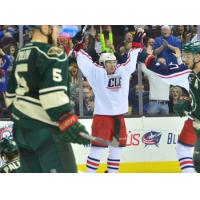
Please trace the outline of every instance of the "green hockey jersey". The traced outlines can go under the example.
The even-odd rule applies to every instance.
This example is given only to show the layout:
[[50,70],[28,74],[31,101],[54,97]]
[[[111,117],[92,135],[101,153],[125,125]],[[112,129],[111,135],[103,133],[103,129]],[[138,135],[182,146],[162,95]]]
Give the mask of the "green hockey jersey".
[[55,126],[58,126],[57,122],[62,114],[66,113],[72,110],[71,106],[69,102],[69,84],[68,61],[67,55],[60,48],[52,46],[48,44],[37,42],[31,42],[21,49],[19,51],[16,58],[14,65],[13,72],[9,81],[8,88],[6,95],[6,102],[9,109],[11,109],[13,120],[20,126],[29,128],[33,127],[34,128],[43,124],[47,124]]
[[191,107],[192,105],[192,112],[191,110],[192,117],[194,117],[200,120],[200,72],[196,74],[196,73],[193,72],[189,75],[188,80],[189,78],[190,89],[189,94],[190,92],[190,96],[192,100]]
[[8,162],[1,167],[0,169],[0,173],[16,173],[20,167],[20,163],[18,159],[16,159],[16,160]]

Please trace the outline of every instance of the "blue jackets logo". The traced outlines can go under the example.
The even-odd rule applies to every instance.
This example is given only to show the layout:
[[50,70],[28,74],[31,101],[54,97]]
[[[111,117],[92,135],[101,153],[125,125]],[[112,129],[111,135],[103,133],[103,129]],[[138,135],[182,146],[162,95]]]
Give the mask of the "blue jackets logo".
[[13,137],[12,134],[12,128],[10,127],[6,127],[4,128],[0,128],[0,141],[4,138],[12,138]]
[[158,145],[161,137],[161,133],[159,132],[154,131],[150,131],[150,132],[145,133],[142,138],[142,141],[145,145],[145,147],[149,145],[156,145],[154,146],[159,147]]

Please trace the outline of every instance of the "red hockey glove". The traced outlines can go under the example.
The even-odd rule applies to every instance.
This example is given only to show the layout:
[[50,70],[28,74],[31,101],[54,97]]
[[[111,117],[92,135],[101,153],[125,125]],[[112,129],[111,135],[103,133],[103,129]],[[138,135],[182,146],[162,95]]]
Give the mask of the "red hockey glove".
[[70,142],[75,143],[86,145],[90,144],[90,141],[80,136],[79,133],[82,132],[88,134],[89,134],[83,125],[78,121],[78,117],[74,114],[70,113],[67,113],[60,118],[59,123],[59,128],[63,134],[63,137],[66,142]]
[[74,47],[74,51],[78,52],[79,51],[82,49],[85,49],[86,47],[84,43],[77,43]]

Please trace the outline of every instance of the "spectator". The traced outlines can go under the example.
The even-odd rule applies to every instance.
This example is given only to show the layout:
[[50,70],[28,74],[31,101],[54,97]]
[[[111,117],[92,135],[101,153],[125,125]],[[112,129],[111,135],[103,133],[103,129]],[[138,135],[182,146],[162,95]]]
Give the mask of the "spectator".
[[175,50],[175,48],[177,48],[181,49],[181,44],[180,40],[176,37],[172,35],[171,34],[171,30],[170,26],[166,25],[163,25],[161,29],[161,36],[156,38],[155,40],[154,47],[154,53],[156,56],[165,58],[166,60],[167,65],[169,65],[171,63],[177,64],[177,60],[173,53]]
[[115,49],[113,43],[113,37],[112,30],[111,26],[107,26],[107,30],[106,30],[108,33],[108,38],[106,38],[104,34],[101,25],[100,27],[100,40],[102,51],[103,52],[107,52],[111,53],[115,52]]
[[[94,103],[93,98],[91,92],[89,88],[84,88],[83,91],[83,112],[84,116],[91,116],[93,115],[94,107]],[[76,102],[75,107],[75,114],[79,115],[79,102]]]
[[187,38],[187,26],[185,25],[177,25],[179,26],[175,26],[175,31],[174,29],[173,34],[177,37],[178,37],[181,42],[181,48],[187,41],[188,43]]
[[143,100],[143,110],[144,114],[147,113],[147,110],[149,102],[149,92],[144,90],[145,88],[143,84],[141,88],[140,88],[138,84],[133,86],[135,87],[133,88],[131,88],[129,92],[129,107],[130,105],[129,110],[130,108],[129,113],[130,114],[139,114],[139,91],[142,90]]
[[181,88],[178,86],[172,86],[170,89],[170,93],[169,108],[169,112],[170,114],[174,114],[175,113],[173,109],[174,104],[178,103],[177,102],[181,97],[183,93]]
[[153,47],[155,42],[154,38],[149,38],[147,41],[146,47],[145,48],[147,53],[149,54],[153,54]]
[[79,88],[78,73],[78,67],[76,61],[72,61],[72,62],[69,69],[71,77],[70,85],[71,101],[72,105],[75,105],[79,100]]
[[10,61],[8,57],[3,51],[4,50],[0,49],[0,101],[1,99],[0,104],[0,113],[1,117],[5,117],[5,118],[9,116],[9,114],[6,108],[4,100],[4,93],[6,92],[7,88],[8,80],[7,73],[7,69],[10,63]]
[[128,55],[128,53],[132,46],[132,42],[127,42],[123,45],[125,46],[120,47],[119,52],[120,50],[119,54],[115,53],[116,56],[118,60],[118,64],[121,64],[126,62]]
[[13,66],[13,63],[15,59],[17,51],[16,50],[17,46],[16,48],[16,45],[11,43],[6,50],[6,54],[7,54],[10,61],[10,63],[8,67],[8,73],[10,74],[12,70]]

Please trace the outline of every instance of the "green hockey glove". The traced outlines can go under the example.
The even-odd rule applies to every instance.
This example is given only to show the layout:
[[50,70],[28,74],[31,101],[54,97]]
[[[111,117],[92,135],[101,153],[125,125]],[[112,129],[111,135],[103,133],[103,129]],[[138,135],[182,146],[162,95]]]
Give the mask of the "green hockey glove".
[[77,116],[71,113],[67,113],[60,118],[59,123],[59,128],[63,134],[63,137],[66,142],[79,143],[77,144],[89,145],[90,143],[90,141],[80,136],[79,133],[82,132],[88,134],[89,134],[85,128],[85,126],[80,123]]

